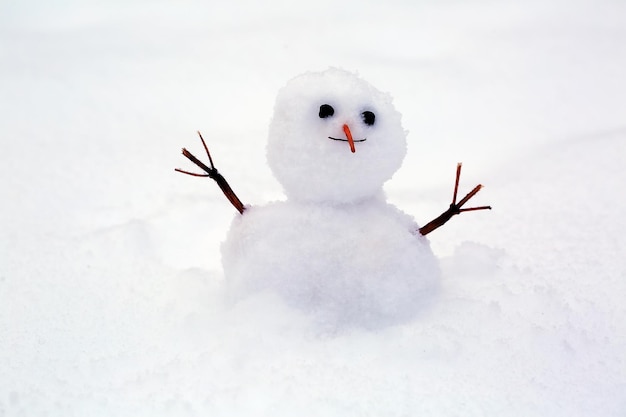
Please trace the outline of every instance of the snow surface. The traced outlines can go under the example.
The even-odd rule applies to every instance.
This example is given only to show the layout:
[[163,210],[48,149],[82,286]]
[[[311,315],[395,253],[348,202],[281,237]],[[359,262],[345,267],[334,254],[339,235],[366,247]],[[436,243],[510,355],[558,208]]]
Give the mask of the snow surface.
[[[626,414],[626,263],[622,241],[626,232],[623,159],[626,154],[626,6],[622,1],[406,2],[321,2],[287,5],[277,1],[218,4],[159,2],[5,2],[0,5],[0,225],[0,416],[224,415],[412,416],[417,415],[622,416]],[[235,212],[213,184],[173,172],[173,167],[190,167],[179,152],[182,145],[201,155],[195,129],[204,132],[217,165],[246,204],[261,204],[283,197],[264,159],[264,147],[276,92],[293,75],[333,65],[356,71],[381,90],[391,92],[408,133],[408,153],[402,168],[386,186],[389,200],[424,224],[448,205],[456,161],[464,161],[462,190],[484,182],[475,204],[493,204],[494,211],[465,214],[428,236],[442,267],[441,291],[433,304],[408,323],[373,330],[349,329],[333,334],[319,333],[309,317],[265,292],[234,305],[225,303],[219,249]]]

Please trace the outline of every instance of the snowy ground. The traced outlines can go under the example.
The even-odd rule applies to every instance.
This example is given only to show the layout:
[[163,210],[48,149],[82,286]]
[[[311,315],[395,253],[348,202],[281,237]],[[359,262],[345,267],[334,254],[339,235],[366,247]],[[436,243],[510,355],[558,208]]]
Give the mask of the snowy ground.
[[[626,416],[626,260],[623,242],[626,232],[623,159],[626,154],[626,5],[621,1],[397,2],[317,2],[291,6],[278,1],[207,4],[200,2],[5,2],[0,5],[0,376],[0,416],[126,416],[137,415],[284,416],[414,416],[419,415]],[[333,335],[320,334],[305,315],[281,305],[271,294],[259,295],[233,306],[223,303],[219,247],[234,213],[215,185],[173,172],[174,167],[191,167],[179,153],[182,146],[201,154],[195,131],[201,130],[210,143],[217,164],[246,204],[260,204],[282,196],[264,161],[264,145],[275,93],[293,75],[333,65],[356,71],[379,88],[392,93],[409,133],[409,154],[400,172],[387,185],[388,198],[423,224],[444,210],[449,202],[456,161],[464,161],[463,192],[480,181],[486,185],[475,203],[493,204],[494,211],[466,214],[429,236],[443,268],[442,291],[433,304],[410,323],[372,331],[349,329]]]

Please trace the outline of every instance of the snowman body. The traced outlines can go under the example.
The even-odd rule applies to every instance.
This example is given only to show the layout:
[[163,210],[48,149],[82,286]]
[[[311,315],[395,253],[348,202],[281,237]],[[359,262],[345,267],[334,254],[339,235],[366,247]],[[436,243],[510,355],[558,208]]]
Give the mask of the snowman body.
[[438,265],[426,239],[417,232],[417,226],[411,217],[379,199],[373,199],[354,204],[332,205],[315,203],[279,202],[247,209],[245,215],[235,218],[223,247],[223,267],[228,284],[235,294],[241,295],[269,290],[278,294],[291,306],[318,314],[325,320],[336,323],[356,324],[363,327],[376,327],[409,319],[422,307],[437,287],[438,277]]
[[235,218],[222,249],[222,261],[226,280],[233,294],[242,295],[268,290],[278,294],[289,304],[335,323],[351,323],[370,328],[410,319],[431,297],[427,295],[436,290],[439,279],[438,265],[426,238],[420,234],[413,218],[385,201],[382,186],[400,166],[406,152],[406,135],[400,123],[400,114],[394,109],[390,98],[353,74],[338,69],[331,69],[320,73],[307,73],[289,82],[278,95],[270,130],[267,151],[269,165],[284,188],[288,200],[246,209],[244,214]]

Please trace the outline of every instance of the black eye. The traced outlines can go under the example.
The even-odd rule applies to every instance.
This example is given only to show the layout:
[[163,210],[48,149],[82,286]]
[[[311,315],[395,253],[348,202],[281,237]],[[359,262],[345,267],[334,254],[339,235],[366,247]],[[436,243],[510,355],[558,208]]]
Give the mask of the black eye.
[[334,111],[333,107],[327,104],[324,104],[320,106],[319,113],[319,117],[322,118],[326,118],[334,115]]
[[361,115],[364,123],[369,126],[374,125],[375,121],[375,115],[373,112],[369,111],[364,111]]

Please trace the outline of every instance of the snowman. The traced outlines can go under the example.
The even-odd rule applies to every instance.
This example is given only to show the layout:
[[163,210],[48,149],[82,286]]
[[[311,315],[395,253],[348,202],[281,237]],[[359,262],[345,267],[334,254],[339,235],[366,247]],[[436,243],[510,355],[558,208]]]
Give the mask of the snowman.
[[386,201],[383,186],[400,167],[406,154],[406,133],[401,124],[401,115],[393,106],[391,97],[350,72],[332,68],[322,72],[306,73],[290,80],[277,96],[267,144],[267,161],[273,173],[282,186],[287,199],[262,206],[244,206],[214,166],[208,148],[209,167],[183,148],[183,154],[207,173],[191,175],[212,177],[240,213],[233,221],[222,247],[222,262],[226,281],[231,293],[236,297],[267,291],[277,294],[289,305],[312,314],[327,323],[374,328],[408,320],[429,303],[437,292],[440,274],[437,260],[424,235],[462,211],[486,208],[461,209],[462,205],[479,190],[480,185],[457,204],[456,197],[460,169],[458,165],[453,204],[437,219],[420,229],[414,219]]

